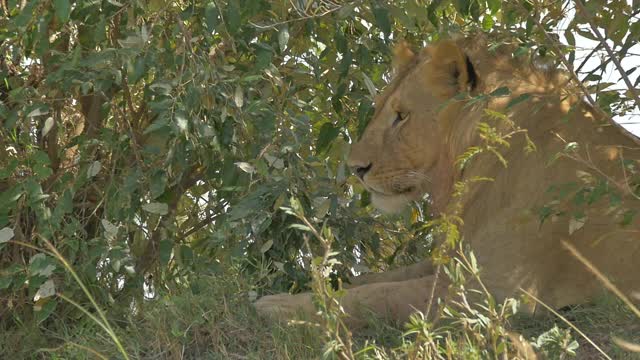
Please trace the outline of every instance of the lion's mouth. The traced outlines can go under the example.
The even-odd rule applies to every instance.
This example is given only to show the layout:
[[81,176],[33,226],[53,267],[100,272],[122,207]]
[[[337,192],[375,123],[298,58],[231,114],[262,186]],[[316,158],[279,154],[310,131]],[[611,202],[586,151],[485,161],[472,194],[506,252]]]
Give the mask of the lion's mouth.
[[366,190],[375,195],[390,197],[414,194],[416,193],[417,187],[415,186],[408,186],[400,188],[394,188],[389,191],[381,191],[365,184]]
[[418,192],[416,191],[416,187],[411,186],[400,189],[396,189],[392,192],[380,192],[369,188],[368,190],[371,195],[371,200],[373,205],[380,210],[386,213],[395,213],[401,210],[405,205],[413,200],[417,200],[418,196]]
[[382,199],[387,199],[383,201],[406,202],[419,199],[423,195],[425,186],[418,180],[429,181],[428,177],[421,172],[415,171],[409,171],[402,176],[397,176],[384,183],[378,182],[368,177],[363,178],[357,178],[360,182],[373,198]]
[[413,185],[406,185],[394,184],[387,188],[389,189],[382,189],[374,185],[368,184],[364,181],[361,181],[367,191],[368,191],[372,194],[383,196],[399,196],[404,195],[415,194],[418,188],[417,186]]

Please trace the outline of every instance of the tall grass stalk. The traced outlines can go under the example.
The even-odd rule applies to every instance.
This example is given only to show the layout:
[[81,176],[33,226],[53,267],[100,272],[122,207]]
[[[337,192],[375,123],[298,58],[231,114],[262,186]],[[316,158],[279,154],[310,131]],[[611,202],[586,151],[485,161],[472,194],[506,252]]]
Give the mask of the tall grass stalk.
[[99,315],[100,319],[97,318],[86,310],[79,304],[73,301],[67,297],[59,293],[57,294],[59,297],[73,305],[82,311],[93,321],[106,331],[113,341],[125,360],[130,360],[128,355],[121,342],[115,333],[104,313],[90,292],[73,268],[63,256],[62,256],[51,242],[39,234],[37,236],[44,242],[55,257],[73,277],[85,294]]

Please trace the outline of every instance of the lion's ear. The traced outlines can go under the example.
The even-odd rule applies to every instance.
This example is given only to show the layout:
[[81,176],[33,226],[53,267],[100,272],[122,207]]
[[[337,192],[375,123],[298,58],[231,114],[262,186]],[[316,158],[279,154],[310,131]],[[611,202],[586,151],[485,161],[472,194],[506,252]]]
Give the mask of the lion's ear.
[[454,42],[450,40],[445,40],[425,49],[431,59],[427,67],[425,76],[428,84],[436,90],[437,95],[447,99],[461,92],[473,90],[477,81],[477,76],[472,64],[461,48]]
[[396,75],[401,71],[414,60],[415,56],[414,52],[410,48],[407,42],[402,39],[395,47],[393,51],[394,57],[392,63],[393,71]]

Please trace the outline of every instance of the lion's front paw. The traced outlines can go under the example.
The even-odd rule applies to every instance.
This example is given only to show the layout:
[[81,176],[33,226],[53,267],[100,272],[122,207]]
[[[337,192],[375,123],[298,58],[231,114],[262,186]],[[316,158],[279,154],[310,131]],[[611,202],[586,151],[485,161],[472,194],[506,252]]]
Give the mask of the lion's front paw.
[[313,315],[315,311],[312,301],[312,297],[310,293],[304,293],[293,295],[285,294],[271,295],[265,296],[259,299],[255,302],[256,309],[259,315],[264,317],[273,319],[286,320],[294,318],[298,314],[309,317]]

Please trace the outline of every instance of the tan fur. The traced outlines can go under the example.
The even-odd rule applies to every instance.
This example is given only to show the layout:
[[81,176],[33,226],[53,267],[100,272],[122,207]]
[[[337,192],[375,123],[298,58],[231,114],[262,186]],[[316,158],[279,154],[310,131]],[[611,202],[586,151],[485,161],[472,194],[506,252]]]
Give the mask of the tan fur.
[[[607,123],[569,92],[566,78],[559,72],[539,70],[512,59],[500,50],[490,53],[482,38],[440,42],[428,47],[417,55],[400,48],[402,67],[393,81],[379,98],[374,116],[360,141],[352,147],[348,165],[355,168],[371,166],[362,182],[371,193],[374,205],[386,211],[396,211],[410,201],[429,193],[434,214],[457,212],[463,220],[462,235],[477,256],[483,282],[498,299],[520,295],[519,288],[525,289],[555,308],[587,301],[603,290],[599,282],[560,245],[562,240],[568,241],[625,292],[640,291],[640,222],[637,218],[625,228],[620,227],[620,210],[611,208],[608,196],[585,208],[586,222],[582,225],[570,220],[573,214],[583,208],[573,204],[571,195],[556,203],[556,209],[567,212],[567,216],[554,216],[541,223],[538,209],[553,200],[549,187],[574,182],[584,185],[579,179],[600,179],[604,173],[609,177],[610,187],[623,194],[622,208],[640,210],[640,200],[633,199],[627,188],[621,160],[640,160],[638,145],[617,127]],[[349,290],[344,300],[345,308],[356,323],[364,306],[403,321],[413,309],[424,309],[434,283],[431,266],[426,262],[408,269],[356,279],[358,286]],[[484,153],[475,157],[460,171],[454,161],[470,147],[482,145],[476,124],[487,120],[485,109],[506,113],[518,127],[526,130],[538,150],[525,154],[525,137],[518,133],[510,138],[511,147],[499,149],[508,163],[506,169],[494,154]],[[262,314],[289,313],[297,307],[313,312],[309,295],[278,295],[263,298],[256,304]],[[470,60],[479,79],[471,94],[487,94],[502,86],[510,87],[511,95],[471,105],[464,101],[449,101],[450,96],[469,90],[466,55]],[[462,198],[453,198],[454,183],[488,176],[495,181],[473,183]],[[591,164],[564,157],[551,161],[570,141],[580,144],[577,156]],[[509,101],[524,93],[533,94],[529,100],[507,109]],[[436,296],[444,296],[447,282],[440,280],[436,287]],[[503,134],[510,130],[503,122],[491,122]],[[407,118],[393,127],[398,111]]]

